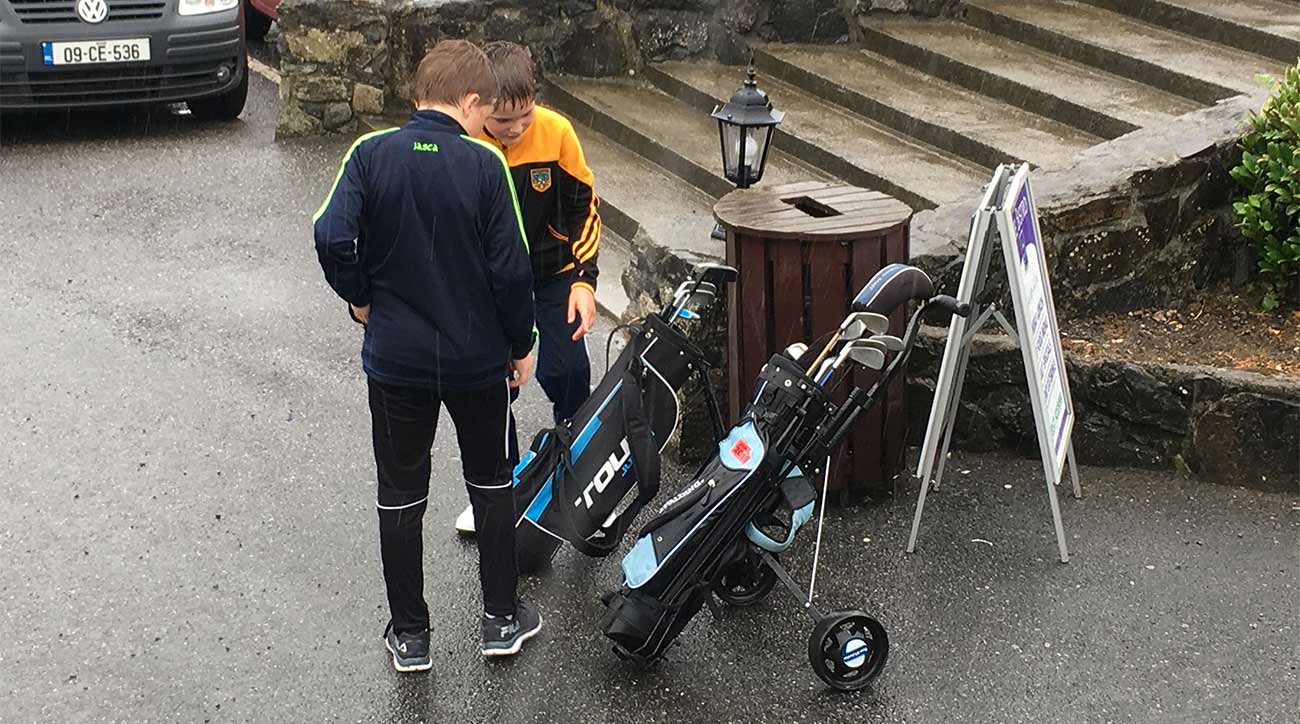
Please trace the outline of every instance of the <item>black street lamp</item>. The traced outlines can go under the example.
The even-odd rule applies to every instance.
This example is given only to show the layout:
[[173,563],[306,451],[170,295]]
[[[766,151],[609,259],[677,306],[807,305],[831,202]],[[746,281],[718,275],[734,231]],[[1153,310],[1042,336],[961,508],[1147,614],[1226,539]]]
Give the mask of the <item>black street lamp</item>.
[[[717,107],[711,115],[718,121],[724,176],[739,189],[748,188],[762,179],[775,127],[782,122],[785,113],[774,109],[766,93],[758,88],[752,63],[747,70],[747,78],[741,88],[724,105]],[[720,225],[713,232],[714,238],[725,239],[725,234]]]

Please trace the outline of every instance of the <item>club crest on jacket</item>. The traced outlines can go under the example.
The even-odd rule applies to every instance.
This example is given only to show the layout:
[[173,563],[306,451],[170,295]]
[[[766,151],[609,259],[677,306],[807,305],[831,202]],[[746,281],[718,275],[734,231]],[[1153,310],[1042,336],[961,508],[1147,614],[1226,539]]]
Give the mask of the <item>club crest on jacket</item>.
[[532,188],[539,193],[547,191],[552,186],[552,177],[551,168],[544,168],[532,169],[530,173],[530,179]]

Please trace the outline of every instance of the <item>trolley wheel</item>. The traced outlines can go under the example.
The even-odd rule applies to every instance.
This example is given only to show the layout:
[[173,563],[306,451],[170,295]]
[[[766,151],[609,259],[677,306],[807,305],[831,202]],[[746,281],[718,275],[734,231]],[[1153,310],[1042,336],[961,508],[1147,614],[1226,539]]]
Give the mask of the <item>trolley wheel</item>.
[[777,583],[777,577],[772,568],[765,564],[758,553],[747,546],[747,550],[740,558],[724,567],[713,588],[714,594],[727,605],[735,607],[751,607],[767,596]]
[[832,688],[847,691],[861,690],[881,672],[886,662],[889,648],[887,633],[880,623],[861,611],[836,611],[820,619],[814,628],[809,641],[809,661],[816,675]]

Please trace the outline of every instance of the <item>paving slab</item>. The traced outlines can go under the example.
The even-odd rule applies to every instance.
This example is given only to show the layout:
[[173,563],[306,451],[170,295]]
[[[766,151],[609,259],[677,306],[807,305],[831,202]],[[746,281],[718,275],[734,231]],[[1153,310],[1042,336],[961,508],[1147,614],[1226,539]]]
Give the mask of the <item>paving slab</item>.
[[1101,138],[944,81],[870,51],[800,45],[761,44],[760,66],[776,66],[769,71],[813,94],[870,117],[898,131],[989,168],[1009,160],[1027,161],[1036,166],[1061,166],[1081,150],[1100,142]]
[[1226,97],[1256,90],[1255,77],[1258,73],[1279,73],[1284,67],[1278,61],[1162,28],[1097,7],[1067,0],[1044,0],[1028,3],[1017,0],[972,0],[968,5],[966,18],[972,24],[1102,68],[1207,103]]
[[864,26],[866,46],[929,73],[976,91],[1110,139],[1139,128],[1155,125],[1203,106],[1195,101],[1080,63],[1014,40],[955,21],[879,18]]
[[[784,148],[854,184],[888,193],[916,208],[927,208],[968,195],[982,183],[986,172],[980,167],[914,141],[897,132],[866,120],[788,83],[767,77],[759,83],[786,116],[778,131]],[[679,91],[696,98],[701,105],[723,101],[735,91],[736,68],[704,62],[661,63],[649,70],[674,83]]]

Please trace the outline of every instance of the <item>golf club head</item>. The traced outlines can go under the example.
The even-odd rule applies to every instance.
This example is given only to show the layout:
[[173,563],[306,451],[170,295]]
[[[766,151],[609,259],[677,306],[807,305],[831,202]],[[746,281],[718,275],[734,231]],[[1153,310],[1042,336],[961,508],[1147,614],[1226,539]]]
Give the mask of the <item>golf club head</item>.
[[886,334],[878,334],[869,338],[868,341],[874,341],[880,343],[890,352],[901,352],[904,348],[904,341],[895,336]]
[[847,346],[841,355],[847,361],[871,370],[880,370],[884,368],[886,360],[884,352],[871,345],[859,344],[854,343]]
[[738,278],[738,272],[735,268],[723,264],[706,262],[696,265],[694,275],[695,279],[713,284],[718,288],[725,284],[732,283]]
[[869,334],[874,335],[884,334],[889,330],[890,323],[888,318],[879,314],[868,312],[853,312],[846,317],[842,323],[840,328],[842,340],[851,340],[864,337]]

